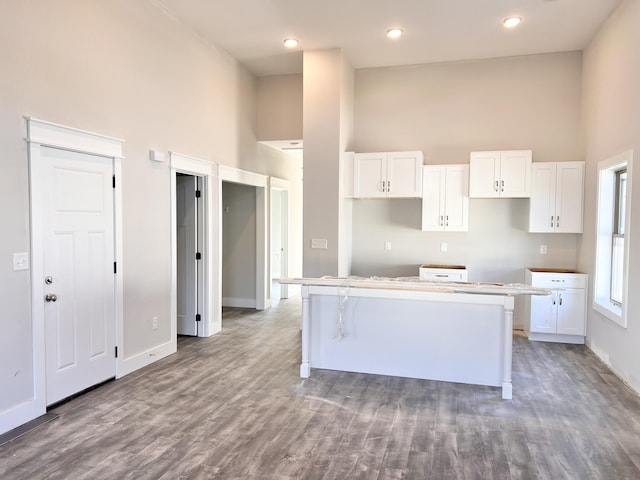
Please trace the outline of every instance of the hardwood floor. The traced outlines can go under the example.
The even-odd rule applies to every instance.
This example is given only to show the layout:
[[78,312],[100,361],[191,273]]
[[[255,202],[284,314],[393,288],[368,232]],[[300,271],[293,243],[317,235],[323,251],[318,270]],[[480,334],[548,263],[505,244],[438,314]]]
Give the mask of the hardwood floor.
[[54,409],[59,418],[0,447],[0,479],[8,479],[400,479],[640,479],[640,398],[620,381],[584,346],[534,343],[517,333],[514,339],[514,400],[503,401],[497,388],[329,371],[313,370],[310,379],[300,380],[299,300],[291,298],[264,312],[238,309],[224,310],[224,332],[208,339],[179,338],[179,353],[117,381],[111,382]]

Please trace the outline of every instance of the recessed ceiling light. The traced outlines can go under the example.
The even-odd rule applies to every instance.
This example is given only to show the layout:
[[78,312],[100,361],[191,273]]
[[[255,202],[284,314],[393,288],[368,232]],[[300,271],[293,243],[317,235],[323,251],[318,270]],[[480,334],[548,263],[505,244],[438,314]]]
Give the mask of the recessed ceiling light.
[[506,28],[507,27],[511,28],[516,26],[522,22],[522,17],[514,16],[510,17],[508,17],[503,20],[503,24]]
[[297,39],[293,38],[285,38],[283,42],[284,46],[288,48],[294,48],[298,46],[299,45],[299,41]]
[[390,28],[386,31],[386,35],[390,38],[394,39],[398,38],[403,35],[404,31],[403,29],[399,28]]

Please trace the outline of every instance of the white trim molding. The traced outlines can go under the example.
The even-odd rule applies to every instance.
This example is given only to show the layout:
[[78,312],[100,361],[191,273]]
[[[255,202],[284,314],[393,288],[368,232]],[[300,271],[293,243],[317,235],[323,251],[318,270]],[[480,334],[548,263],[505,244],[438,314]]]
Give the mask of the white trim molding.
[[[629,150],[598,162],[597,179],[598,185],[597,206],[595,268],[593,299],[593,309],[623,328],[627,328],[627,317],[629,262],[629,248],[631,244],[632,167],[633,159],[633,150]],[[624,245],[622,306],[614,305],[610,300],[610,287],[612,272],[612,247],[611,240],[613,232],[613,219],[615,207],[615,172],[622,168],[626,168],[627,176]]]
[[215,242],[218,237],[217,226],[214,214],[216,207],[215,201],[218,197],[218,187],[216,179],[216,164],[170,151],[171,183],[171,337],[176,342],[177,328],[177,259],[176,250],[177,240],[176,227],[177,221],[176,206],[176,176],[178,172],[203,177],[204,226],[204,249],[203,253],[204,283],[203,288],[204,296],[202,317],[202,329],[198,331],[198,336],[207,337],[219,332],[222,328],[221,287],[217,274],[217,266],[220,262],[221,250],[217,247]]

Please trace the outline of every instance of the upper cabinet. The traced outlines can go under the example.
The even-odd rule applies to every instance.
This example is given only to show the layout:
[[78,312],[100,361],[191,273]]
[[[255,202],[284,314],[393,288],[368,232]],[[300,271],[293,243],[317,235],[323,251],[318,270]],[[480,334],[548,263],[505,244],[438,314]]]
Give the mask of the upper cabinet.
[[356,153],[354,157],[354,187],[353,196],[357,198],[420,198],[422,194],[422,178],[423,156],[422,152],[384,152],[382,153]]
[[528,198],[531,194],[531,184],[532,150],[518,150],[514,151],[496,151],[470,152],[470,175],[469,196],[473,198]]
[[534,162],[532,169],[532,192],[530,201],[529,232],[583,233],[583,200],[584,178],[584,162]]
[[468,191],[469,165],[428,165],[423,167],[422,231],[468,231],[468,221],[469,199]]

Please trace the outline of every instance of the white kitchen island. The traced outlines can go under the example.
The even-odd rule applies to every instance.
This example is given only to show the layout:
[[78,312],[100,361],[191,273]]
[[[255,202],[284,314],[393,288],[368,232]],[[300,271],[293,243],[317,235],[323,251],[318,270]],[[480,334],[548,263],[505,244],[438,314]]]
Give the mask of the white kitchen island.
[[336,370],[502,387],[502,399],[512,399],[512,337],[514,294],[547,294],[546,290],[520,285],[511,285],[421,281],[417,279],[339,278],[324,278],[281,279],[281,283],[302,284],[302,359],[300,374],[303,378],[309,377],[312,368]]

